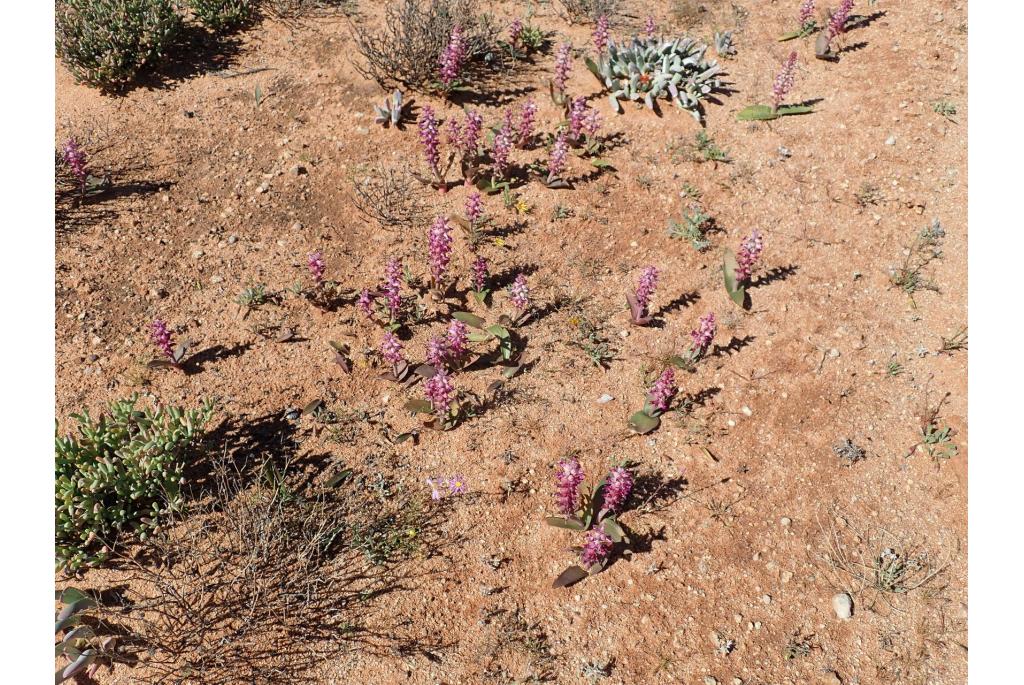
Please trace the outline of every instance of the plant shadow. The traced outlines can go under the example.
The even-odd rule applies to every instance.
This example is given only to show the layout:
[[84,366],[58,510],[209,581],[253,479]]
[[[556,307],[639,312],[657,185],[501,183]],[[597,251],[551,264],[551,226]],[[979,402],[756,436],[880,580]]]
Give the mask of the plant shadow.
[[718,357],[731,356],[751,344],[756,340],[756,336],[751,335],[747,335],[741,338],[733,336],[727,344],[723,345],[716,344],[711,353],[707,356],[712,357]]
[[747,286],[748,290],[764,286],[778,281],[782,281],[793,275],[797,272],[799,267],[793,264],[783,266],[775,267],[760,275]]
[[181,367],[186,375],[194,375],[203,371],[206,364],[218,361],[242,356],[252,347],[252,343],[240,343],[229,347],[218,344],[192,355],[182,362]]

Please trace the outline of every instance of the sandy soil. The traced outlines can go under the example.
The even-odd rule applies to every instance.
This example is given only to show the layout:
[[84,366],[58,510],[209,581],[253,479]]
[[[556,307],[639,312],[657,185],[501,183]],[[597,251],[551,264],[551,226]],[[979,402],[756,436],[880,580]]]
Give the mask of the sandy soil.
[[[531,212],[519,218],[492,195],[485,207],[504,237],[481,247],[500,274],[525,270],[543,316],[523,327],[528,367],[504,386],[501,401],[450,432],[422,431],[418,441],[392,445],[384,436],[420,425],[401,405],[422,394],[382,380],[373,354],[382,332],[349,305],[323,313],[287,289],[307,280],[306,254],[322,249],[329,278],[349,288],[373,287],[392,253],[422,277],[430,217],[461,210],[466,191],[416,191],[428,220],[412,228],[382,228],[355,210],[352,184],[371,167],[419,168],[416,128],[379,129],[369,113],[383,92],[356,73],[348,22],[339,16],[293,23],[269,20],[237,38],[231,58],[114,98],[77,84],[57,64],[57,141],[72,133],[91,141],[94,162],[113,173],[113,190],[57,223],[56,413],[63,426],[72,412],[139,391],[165,402],[196,406],[202,397],[218,397],[222,424],[259,425],[318,398],[340,416],[367,411],[376,421],[345,420],[334,430],[317,430],[304,416],[291,436],[297,468],[315,478],[343,465],[385,479],[402,492],[427,494],[426,477],[463,473],[470,492],[444,503],[438,529],[408,563],[409,583],[375,600],[374,614],[407,619],[393,637],[420,638],[419,649],[350,649],[315,664],[296,683],[583,683],[585,664],[609,667],[601,683],[957,683],[966,681],[966,350],[940,355],[941,341],[966,323],[966,2],[911,0],[857,8],[877,15],[846,38],[851,47],[834,64],[814,60],[812,45],[774,42],[790,26],[797,2],[707,2],[692,31],[706,40],[715,28],[736,28],[737,56],[724,62],[733,93],[707,108],[707,133],[732,157],[729,163],[697,163],[686,153],[700,127],[689,115],[668,107],[661,119],[642,109],[614,116],[598,98],[607,131],[621,142],[604,156],[616,170],[596,175],[575,158],[576,189],[555,191],[533,182],[518,190]],[[639,539],[634,556],[569,589],[551,589],[551,580],[575,559],[570,532],[551,527],[553,466],[573,450],[594,479],[614,460],[633,460],[644,485],[622,519]],[[926,586],[895,597],[866,588],[822,558],[833,527],[870,557],[882,553],[881,534],[919,542],[943,571]],[[682,391],[696,402],[646,437],[626,429],[664,355],[683,350],[699,317],[710,310],[719,316],[721,350],[681,377]],[[731,304],[721,284],[720,255],[757,227],[767,238],[761,274],[776,274],[754,289],[749,313]],[[821,99],[814,114],[766,123],[739,123],[734,113],[767,97],[774,74],[792,46],[801,54],[794,100]],[[481,109],[490,123],[533,90],[542,128],[552,130],[561,115],[545,94],[551,56],[494,85]],[[888,278],[919,231],[936,217],[944,228],[943,253],[925,272],[939,290],[904,294]],[[192,374],[149,370],[148,323],[159,316],[196,344]],[[693,201],[680,194],[688,183],[721,229],[705,253],[667,236],[665,226]],[[630,327],[623,296],[648,263],[661,269],[660,326]],[[917,449],[922,423],[946,395],[937,420],[953,428],[958,455],[939,464]],[[617,352],[606,371],[594,366],[577,344],[582,320],[596,323]],[[404,343],[420,359],[427,339],[444,328],[450,311],[483,308],[451,298]],[[552,5],[540,5],[534,22],[587,46],[590,29],[562,21]],[[242,288],[259,282],[282,297],[244,316],[235,301]],[[457,374],[458,387],[481,394],[500,374],[493,368]],[[99,683],[148,682],[145,665],[97,673]],[[866,459],[847,466],[831,447],[846,437],[866,449]],[[328,339],[349,343],[355,368],[347,375],[333,362]],[[577,58],[569,91],[595,94],[596,83]],[[854,593],[854,618],[837,620],[831,597],[844,589]],[[464,290],[471,256],[459,235],[453,265]],[[90,571],[75,584],[96,587],[116,577],[116,571]],[[932,110],[938,100],[956,104],[955,122]],[[865,184],[876,187],[876,204],[857,203]],[[520,3],[495,4],[500,17],[518,15]],[[292,343],[272,340],[283,325],[297,332]],[[457,107],[419,94],[447,117]],[[510,311],[506,294],[498,292],[491,311]],[[541,150],[516,153],[518,162],[544,156]],[[649,8],[629,2],[630,15],[644,17]],[[668,12],[657,10],[660,26],[672,26]],[[360,3],[367,26],[379,19]]]

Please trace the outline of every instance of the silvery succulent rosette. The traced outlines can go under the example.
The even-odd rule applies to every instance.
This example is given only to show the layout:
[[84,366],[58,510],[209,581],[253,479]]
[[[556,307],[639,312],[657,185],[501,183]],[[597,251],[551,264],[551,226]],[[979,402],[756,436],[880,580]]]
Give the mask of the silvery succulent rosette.
[[609,101],[616,112],[622,112],[621,99],[642,102],[650,109],[654,110],[656,98],[664,98],[675,102],[678,107],[689,111],[699,122],[702,116],[701,101],[714,91],[723,88],[719,76],[721,68],[715,60],[705,60],[707,46],[690,38],[678,38],[671,40],[633,37],[625,46],[609,41],[607,55],[601,55],[599,64],[587,58],[587,66],[609,92]]

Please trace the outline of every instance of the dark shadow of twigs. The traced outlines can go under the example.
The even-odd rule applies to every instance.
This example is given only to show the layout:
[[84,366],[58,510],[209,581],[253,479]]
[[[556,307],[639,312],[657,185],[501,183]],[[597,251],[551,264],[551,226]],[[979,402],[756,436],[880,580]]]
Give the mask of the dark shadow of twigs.
[[664,510],[678,500],[689,483],[684,475],[668,479],[657,473],[638,475],[635,480],[632,500],[639,503],[634,508],[641,513],[650,513]]
[[863,28],[888,15],[886,10],[880,10],[868,15],[854,15],[848,18],[844,26],[844,32],[859,28]]
[[844,46],[838,50],[836,54],[839,55],[859,51],[868,47],[869,43],[866,41],[859,41],[861,42],[852,43]]
[[738,352],[752,343],[757,337],[749,334],[741,338],[733,336],[727,344],[723,345],[715,345],[712,352],[707,356],[711,357],[719,357],[730,356]]
[[188,375],[193,375],[201,372],[207,363],[241,356],[252,347],[252,343],[241,343],[228,347],[219,344],[205,349],[187,358],[182,364],[182,370]]
[[111,94],[122,95],[136,88],[157,89],[167,89],[178,83],[209,73],[227,70],[234,65],[240,50],[241,42],[238,36],[214,34],[199,26],[186,24],[173,48],[169,52],[165,60],[152,71],[142,74],[136,81]]

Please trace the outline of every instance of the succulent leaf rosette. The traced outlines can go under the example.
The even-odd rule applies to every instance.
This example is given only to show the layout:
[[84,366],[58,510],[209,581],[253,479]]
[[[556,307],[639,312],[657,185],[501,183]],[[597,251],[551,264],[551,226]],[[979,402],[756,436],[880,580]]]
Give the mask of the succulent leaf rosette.
[[676,103],[679,108],[689,111],[699,122],[702,116],[701,102],[709,95],[723,86],[719,77],[721,68],[715,60],[705,60],[707,46],[690,38],[683,37],[670,40],[651,37],[639,38],[634,36],[629,43],[619,44],[609,41],[606,56],[598,64],[587,58],[587,66],[609,92],[609,101],[616,112],[622,112],[621,99],[643,103],[653,111],[657,98],[663,98]]

